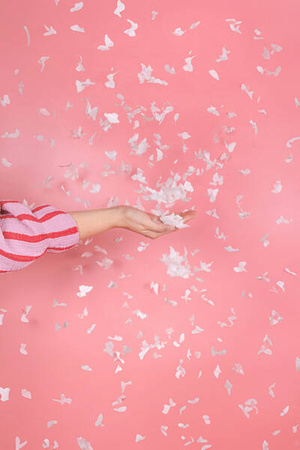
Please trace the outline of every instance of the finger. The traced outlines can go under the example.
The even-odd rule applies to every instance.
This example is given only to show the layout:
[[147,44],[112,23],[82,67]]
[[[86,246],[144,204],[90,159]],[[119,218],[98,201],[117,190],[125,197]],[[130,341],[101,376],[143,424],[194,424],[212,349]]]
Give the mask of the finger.
[[142,234],[146,237],[147,237],[151,239],[154,239],[158,237],[159,236],[161,235],[152,231],[148,231],[143,233]]
[[149,231],[153,232],[154,233],[160,233],[158,234],[165,232],[169,230],[169,228],[166,224],[162,223],[158,224],[159,223],[155,223],[149,227]]
[[159,235],[157,236],[162,236],[173,233],[174,232],[176,232],[180,230],[179,228],[172,226],[173,227],[168,226],[168,228],[164,231],[159,233],[155,233]]
[[197,213],[197,211],[191,210],[188,211],[177,213],[186,220],[190,220],[192,218],[196,217]]
[[145,236],[154,239],[164,235],[172,233],[174,231],[179,231],[177,230],[179,229],[175,228],[171,230],[169,229],[165,230],[161,232],[157,232],[150,230],[145,231],[143,234]]
[[178,213],[182,218],[184,223],[188,222],[189,221],[197,216],[197,212],[192,211],[188,211],[183,213]]
[[196,215],[191,215],[193,216],[188,216],[184,218],[184,223],[189,221],[195,218]]

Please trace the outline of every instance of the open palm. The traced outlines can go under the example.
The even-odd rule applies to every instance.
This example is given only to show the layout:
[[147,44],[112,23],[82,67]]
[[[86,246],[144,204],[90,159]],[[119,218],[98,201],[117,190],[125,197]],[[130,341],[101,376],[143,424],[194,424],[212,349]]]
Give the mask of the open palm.
[[[168,234],[178,230],[178,228],[173,227],[171,228],[163,223],[157,216],[151,213],[142,211],[137,208],[125,205],[122,205],[123,211],[123,224],[122,228],[124,228],[142,235],[150,238],[155,239],[166,234]],[[174,213],[181,216],[186,224],[187,222],[196,216],[197,212],[192,210],[180,213]]]

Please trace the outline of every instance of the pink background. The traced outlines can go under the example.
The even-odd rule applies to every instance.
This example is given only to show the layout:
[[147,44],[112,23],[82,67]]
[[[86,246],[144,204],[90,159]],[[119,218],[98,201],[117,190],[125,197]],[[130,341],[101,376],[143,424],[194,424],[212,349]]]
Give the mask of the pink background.
[[[0,431],[1,449],[150,449],[285,450],[300,447],[299,252],[299,199],[300,140],[291,140],[300,136],[299,31],[300,6],[298,1],[169,1],[124,0],[125,10],[116,14],[117,2],[89,0],[79,11],[70,11],[75,4],[67,1],[10,1],[2,2],[0,20],[1,87],[0,91],[1,199],[14,199],[32,206],[48,203],[66,211],[102,208],[126,203],[149,211],[157,210],[174,212],[194,208],[199,212],[189,228],[152,240],[124,229],[112,229],[59,254],[47,254],[25,269],[1,277],[0,324]],[[150,199],[146,187],[157,191],[177,174],[194,188],[169,206]],[[169,255],[172,248],[187,260],[190,270],[187,278],[170,276],[162,255]],[[104,43],[105,33],[114,44],[105,51],[96,48]],[[120,123],[108,123],[105,113],[116,113]],[[78,92],[75,81],[95,83]],[[82,285],[93,288],[84,297],[77,296]],[[131,28],[130,20],[138,25],[134,33],[125,32]],[[154,70],[143,78],[143,65]],[[228,59],[217,61],[225,47]],[[192,70],[185,70],[189,65],[185,58],[191,58]],[[99,109],[92,116],[87,107]],[[208,71],[216,70],[218,81]],[[181,36],[173,32],[179,28],[184,32]],[[139,168],[144,179],[136,178]],[[57,33],[47,35],[51,26]],[[107,75],[115,73],[112,84]]]

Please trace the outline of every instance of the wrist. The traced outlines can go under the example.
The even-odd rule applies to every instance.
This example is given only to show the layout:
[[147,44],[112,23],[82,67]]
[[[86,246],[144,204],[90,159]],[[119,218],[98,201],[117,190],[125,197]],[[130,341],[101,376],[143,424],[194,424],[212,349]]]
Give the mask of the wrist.
[[124,227],[125,221],[125,209],[122,204],[118,206],[112,207],[110,208],[112,212],[113,216],[113,219],[112,224],[113,222],[113,228],[120,228]]

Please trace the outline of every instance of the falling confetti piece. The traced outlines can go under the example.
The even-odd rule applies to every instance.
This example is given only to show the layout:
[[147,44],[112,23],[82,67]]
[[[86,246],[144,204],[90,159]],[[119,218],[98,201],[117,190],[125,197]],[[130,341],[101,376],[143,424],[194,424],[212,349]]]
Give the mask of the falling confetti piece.
[[228,60],[228,56],[227,56],[230,52],[228,49],[227,51],[225,47],[222,48],[222,53],[220,57],[216,59],[216,62],[219,62]]
[[46,28],[47,32],[43,33],[44,36],[48,36],[52,35],[57,34],[53,27],[51,26],[49,27],[45,25],[43,26]]
[[112,47],[114,46],[114,42],[109,38],[107,34],[105,34],[105,45],[100,45],[96,48],[103,51],[107,51],[108,50]]
[[298,140],[300,140],[300,137],[294,137],[296,138],[291,138],[291,139],[287,141],[286,146],[288,148],[292,148],[293,141],[294,142]]
[[79,3],[75,3],[73,7],[69,10],[72,12],[75,12],[81,10],[83,7],[83,2],[77,2]]
[[179,26],[178,28],[176,28],[173,32],[174,35],[178,36],[182,36],[186,31],[181,29]]
[[11,133],[6,132],[0,137],[5,138],[3,137],[8,138],[16,138],[20,136],[20,130],[16,129],[15,132]]
[[118,118],[118,114],[116,113],[104,113],[104,115],[110,123],[120,123],[119,119]]
[[238,21],[235,19],[226,19],[227,22],[231,22],[229,24],[231,30],[234,32],[241,34],[240,25],[242,22],[243,21]]
[[138,24],[134,22],[129,19],[125,19],[131,24],[131,28],[128,29],[124,31],[124,33],[131,37],[136,36],[135,30],[136,31],[138,27]]
[[121,14],[121,12],[125,10],[125,5],[121,2],[123,1],[119,0],[117,2],[117,7],[114,11],[114,14],[119,15],[117,16],[122,17]]
[[45,62],[50,58],[48,57],[41,57],[38,61],[39,64],[41,64],[41,72],[43,72],[45,68]]
[[9,400],[10,388],[4,388],[0,387],[0,391],[1,401],[4,402]]
[[8,95],[6,93],[3,98],[3,101],[0,97],[0,102],[3,107],[5,107],[11,103]]
[[75,294],[79,297],[83,297],[87,295],[86,294],[92,291],[93,287],[93,286],[80,285],[79,288],[80,292]]
[[219,80],[219,76],[217,72],[213,69],[209,70],[210,75],[214,78],[214,79]]
[[28,29],[27,26],[24,26],[25,32],[26,32],[27,40],[27,47],[29,47],[30,43],[30,34]]
[[74,25],[70,27],[73,31],[84,32],[85,32],[84,27],[80,27],[80,26],[76,24],[77,25]]
[[76,84],[77,92],[78,93],[82,92],[87,86],[95,85],[97,83],[91,82],[88,78],[85,82],[81,82],[78,80],[76,80]]

